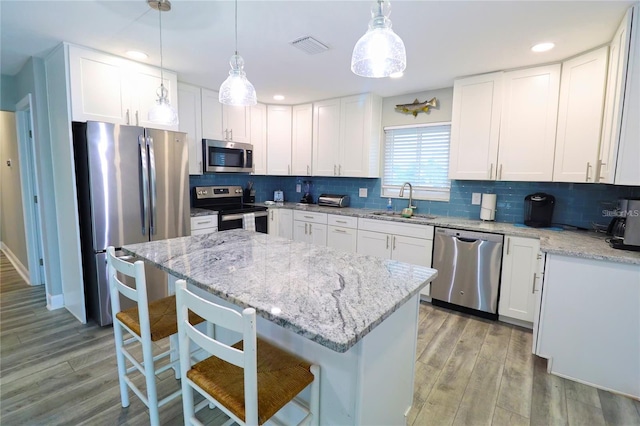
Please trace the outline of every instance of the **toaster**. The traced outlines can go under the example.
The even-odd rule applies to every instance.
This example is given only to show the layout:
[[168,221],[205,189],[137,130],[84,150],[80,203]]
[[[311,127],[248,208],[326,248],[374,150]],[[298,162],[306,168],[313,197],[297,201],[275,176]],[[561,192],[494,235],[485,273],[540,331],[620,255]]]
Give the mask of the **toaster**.
[[318,199],[318,206],[341,207],[348,207],[350,202],[350,198],[348,195],[326,194],[321,194]]
[[539,228],[540,227],[551,227],[553,212],[555,204],[555,197],[552,195],[544,193],[535,193],[526,196],[524,200],[524,224],[528,226]]

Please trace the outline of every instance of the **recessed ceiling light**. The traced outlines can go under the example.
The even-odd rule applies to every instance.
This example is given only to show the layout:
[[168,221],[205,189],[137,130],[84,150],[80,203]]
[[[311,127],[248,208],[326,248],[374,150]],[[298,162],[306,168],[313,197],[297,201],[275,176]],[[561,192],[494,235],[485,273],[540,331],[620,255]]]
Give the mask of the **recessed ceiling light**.
[[388,76],[391,78],[399,78],[403,76],[405,74],[401,71],[399,72],[393,73]]
[[126,54],[129,57],[136,60],[146,60],[148,57],[148,55],[144,53],[139,51],[135,51],[131,50],[132,51],[127,51]]
[[531,49],[534,52],[543,52],[548,51],[554,48],[555,44],[551,42],[543,42],[545,43],[540,43],[533,46]]
[[273,98],[274,100],[281,101],[285,99],[285,96],[281,95],[274,95]]

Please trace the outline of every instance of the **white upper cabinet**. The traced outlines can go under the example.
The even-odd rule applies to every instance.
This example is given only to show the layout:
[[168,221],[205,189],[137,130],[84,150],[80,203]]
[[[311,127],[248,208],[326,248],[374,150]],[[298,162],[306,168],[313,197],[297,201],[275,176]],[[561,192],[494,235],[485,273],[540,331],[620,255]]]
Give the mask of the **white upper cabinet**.
[[250,143],[250,138],[251,126],[250,115],[251,111],[250,107],[241,107],[224,105],[219,102],[218,92],[202,88],[202,121],[203,138],[208,139],[232,141],[246,143]]
[[259,103],[251,107],[251,129],[250,133],[251,137],[251,143],[253,146],[253,152],[254,174],[259,175],[265,175],[267,172],[267,106]]
[[223,116],[222,105],[218,99],[218,92],[202,88],[201,92],[202,112],[202,136],[204,139],[221,140],[226,140],[223,125],[222,114]]
[[267,108],[267,174],[272,175],[291,175],[292,116],[292,109],[290,106],[270,105]]
[[319,102],[313,103],[313,174],[317,176],[337,176],[337,165],[340,148],[340,99],[332,99]]
[[312,172],[312,139],[313,131],[312,127],[313,119],[313,108],[312,104],[295,105],[292,110],[292,174],[298,176],[311,176]]
[[599,166],[597,172],[597,181],[604,183],[614,183],[616,167],[616,160],[622,120],[622,115],[629,54],[629,45],[631,34],[631,23],[633,15],[633,10],[629,9],[614,36],[609,48],[609,64],[601,145],[600,150]]
[[314,137],[313,160],[312,173],[317,176],[379,177],[380,142],[382,133],[381,120],[382,102],[380,97],[372,94],[364,94],[314,103],[313,130]]
[[[155,104],[157,97],[156,93],[161,82],[159,69],[100,52],[75,46],[68,45],[69,61],[69,76],[72,119],[78,121],[101,121],[119,124],[144,126],[178,131],[178,126],[165,126],[147,122],[148,110]],[[173,107],[177,109],[177,74],[164,69],[164,84],[168,92],[168,97]]]
[[631,185],[640,186],[640,70],[640,6],[636,5],[633,9],[633,21],[627,72],[619,146],[616,165],[616,171],[614,183],[620,185]]
[[492,180],[496,177],[502,94],[502,72],[492,73],[455,80],[454,85],[450,152],[449,179],[478,180]]
[[553,177],[553,181],[560,182],[594,182],[599,154],[599,150],[606,82],[608,48],[606,46],[563,62],[562,69]]
[[203,173],[202,156],[202,141],[201,88],[183,83],[178,83],[178,98],[180,107],[179,112],[179,130],[187,134],[189,153],[189,175],[199,175]]
[[504,74],[504,93],[502,109],[498,158],[498,180],[513,181],[535,181],[540,182],[552,180],[561,65],[557,64],[506,72]]

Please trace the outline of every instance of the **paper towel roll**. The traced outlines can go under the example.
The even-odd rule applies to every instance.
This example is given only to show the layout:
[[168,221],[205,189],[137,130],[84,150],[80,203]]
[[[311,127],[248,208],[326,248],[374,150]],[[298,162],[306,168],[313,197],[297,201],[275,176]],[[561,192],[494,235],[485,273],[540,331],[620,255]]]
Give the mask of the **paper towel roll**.
[[497,199],[496,194],[482,194],[481,208],[480,213],[480,218],[483,220],[491,221],[495,220],[496,201]]

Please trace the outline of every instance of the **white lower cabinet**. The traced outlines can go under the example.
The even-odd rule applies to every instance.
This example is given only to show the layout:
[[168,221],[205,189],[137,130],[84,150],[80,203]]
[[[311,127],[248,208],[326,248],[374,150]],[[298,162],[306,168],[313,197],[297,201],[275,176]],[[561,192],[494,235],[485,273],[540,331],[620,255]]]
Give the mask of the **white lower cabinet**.
[[357,248],[357,218],[330,214],[328,218],[327,246],[344,251],[355,253]]
[[197,216],[191,217],[191,234],[192,236],[205,234],[219,231],[218,230],[218,215],[208,215],[206,216]]
[[327,214],[323,213],[308,212],[302,211],[293,211],[293,240],[310,243],[322,246],[327,246]]
[[277,236],[289,239],[293,239],[293,211],[288,209],[276,208],[269,209],[268,222],[268,234]]
[[[381,258],[396,260],[421,266],[431,267],[433,244],[433,226],[425,225],[418,225],[370,219],[359,218],[358,223],[357,252]],[[430,284],[421,291],[422,295],[429,296]]]
[[536,287],[542,278],[539,268],[540,252],[540,243],[538,239],[506,236],[503,251],[503,262],[501,279],[500,296],[498,311],[500,318],[505,317],[529,323],[534,323]]

